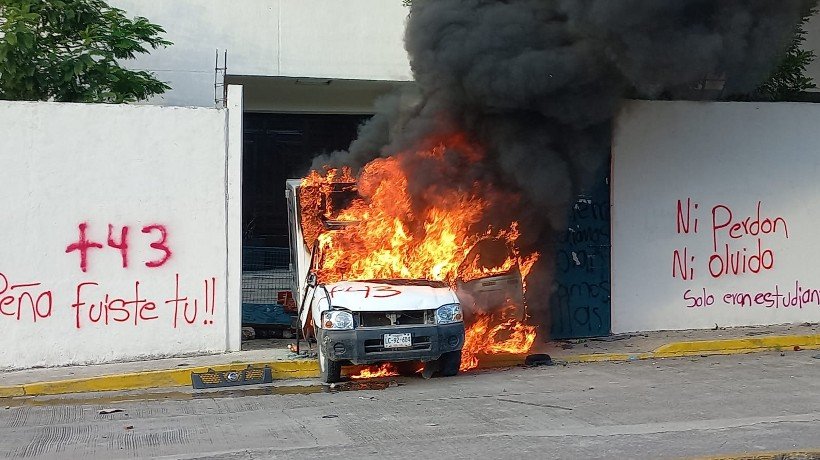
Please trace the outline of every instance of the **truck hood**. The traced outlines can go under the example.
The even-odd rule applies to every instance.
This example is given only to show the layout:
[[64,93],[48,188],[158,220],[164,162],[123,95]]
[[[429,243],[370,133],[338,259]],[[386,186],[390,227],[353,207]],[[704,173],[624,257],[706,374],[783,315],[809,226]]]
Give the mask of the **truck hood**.
[[384,283],[376,281],[346,281],[329,284],[325,286],[330,297],[332,306],[343,308],[356,312],[367,311],[379,311],[424,310],[435,309],[446,304],[459,303],[455,293],[448,287],[441,287],[421,284],[413,281],[407,281],[406,284],[399,280],[391,280]]

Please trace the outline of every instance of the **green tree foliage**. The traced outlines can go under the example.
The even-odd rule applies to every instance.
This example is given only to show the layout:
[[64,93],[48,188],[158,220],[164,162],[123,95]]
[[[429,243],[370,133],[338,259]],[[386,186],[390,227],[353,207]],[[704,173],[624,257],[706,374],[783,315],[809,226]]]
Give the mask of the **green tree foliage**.
[[815,51],[802,49],[807,35],[804,25],[818,12],[817,8],[812,8],[804,16],[802,21],[796,28],[794,38],[781,62],[766,81],[756,90],[756,99],[761,99],[775,101],[793,100],[802,92],[816,88],[816,85],[811,77],[806,76],[807,67],[816,59]]
[[120,62],[161,47],[170,46],[171,42],[163,38],[164,29],[142,17],[128,19],[122,10],[111,7],[102,0],[0,0],[0,99],[13,100],[49,100],[65,102],[96,102],[119,103],[143,100],[171,89],[168,85],[158,80],[150,72],[130,70],[121,66]]

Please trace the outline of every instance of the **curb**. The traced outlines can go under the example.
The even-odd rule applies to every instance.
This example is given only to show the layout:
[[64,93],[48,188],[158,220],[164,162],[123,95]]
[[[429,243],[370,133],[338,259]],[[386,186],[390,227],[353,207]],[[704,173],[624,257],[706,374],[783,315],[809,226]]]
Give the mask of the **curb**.
[[820,349],[820,335],[790,335],[788,336],[768,336],[752,338],[746,338],[673,342],[662,346],[651,352],[630,353],[597,353],[568,356],[564,360],[570,363],[610,362],[682,357],[700,355],[718,355],[741,354],[758,352],[792,350],[796,347],[807,350]]
[[[71,379],[0,387],[0,398],[55,395],[75,393],[110,391],[118,391],[191,386],[191,373],[201,373],[213,370],[218,372],[241,369],[249,366],[256,367],[271,367],[273,380],[316,378],[320,375],[318,362],[311,360],[295,360],[293,361],[261,362],[236,362],[231,364],[195,367],[106,375],[77,379]],[[523,357],[515,355],[496,355],[482,358],[482,369],[512,367],[523,364]]]
[[[248,367],[270,367],[275,380],[306,378],[316,378],[319,374],[318,363],[314,360],[296,360],[269,362],[237,362],[229,364],[160,370],[34,383],[0,387],[0,398],[108,391],[118,391],[191,386],[191,372],[202,373],[212,369],[216,371],[227,371]],[[799,336],[767,336],[761,337],[717,340],[673,342],[662,346],[651,352],[633,353],[598,353],[563,356],[557,356],[556,360],[571,363],[617,362],[662,358],[671,358],[698,355],[721,355],[751,353],[755,352],[791,350],[797,347],[801,349],[820,349],[820,335],[803,335]],[[524,363],[524,355],[488,355],[481,358],[481,369],[518,366]]]
[[191,386],[191,372],[203,373],[211,369],[215,371],[226,371],[244,368],[250,365],[257,367],[271,367],[273,378],[278,380],[314,377],[318,375],[318,364],[312,360],[294,361],[260,362],[239,362],[230,364],[192,367],[108,375],[84,378],[32,383],[28,384],[0,387],[0,397],[13,397],[51,395],[92,392],[134,390],[154,388],[163,388],[187,386]]

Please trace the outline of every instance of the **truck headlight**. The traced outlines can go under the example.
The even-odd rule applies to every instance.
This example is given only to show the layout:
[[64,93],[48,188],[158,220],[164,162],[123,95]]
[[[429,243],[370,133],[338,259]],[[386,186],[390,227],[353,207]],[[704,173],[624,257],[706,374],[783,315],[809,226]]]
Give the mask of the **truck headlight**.
[[324,329],[339,330],[346,330],[353,329],[354,322],[352,314],[350,312],[337,310],[333,310],[329,311],[322,312],[322,326]]
[[439,324],[448,324],[452,323],[461,322],[463,318],[461,309],[460,304],[448,304],[442,306],[437,309],[435,313],[436,321]]

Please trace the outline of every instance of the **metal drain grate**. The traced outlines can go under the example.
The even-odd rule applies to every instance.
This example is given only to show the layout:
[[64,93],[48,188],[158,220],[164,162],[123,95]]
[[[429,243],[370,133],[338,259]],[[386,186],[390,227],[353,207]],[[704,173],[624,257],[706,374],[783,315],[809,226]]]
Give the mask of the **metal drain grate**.
[[215,371],[211,369],[203,373],[191,373],[192,385],[194,389],[203,389],[247,385],[272,383],[272,372],[269,366],[262,368],[254,368],[248,365],[247,369],[222,371]]

